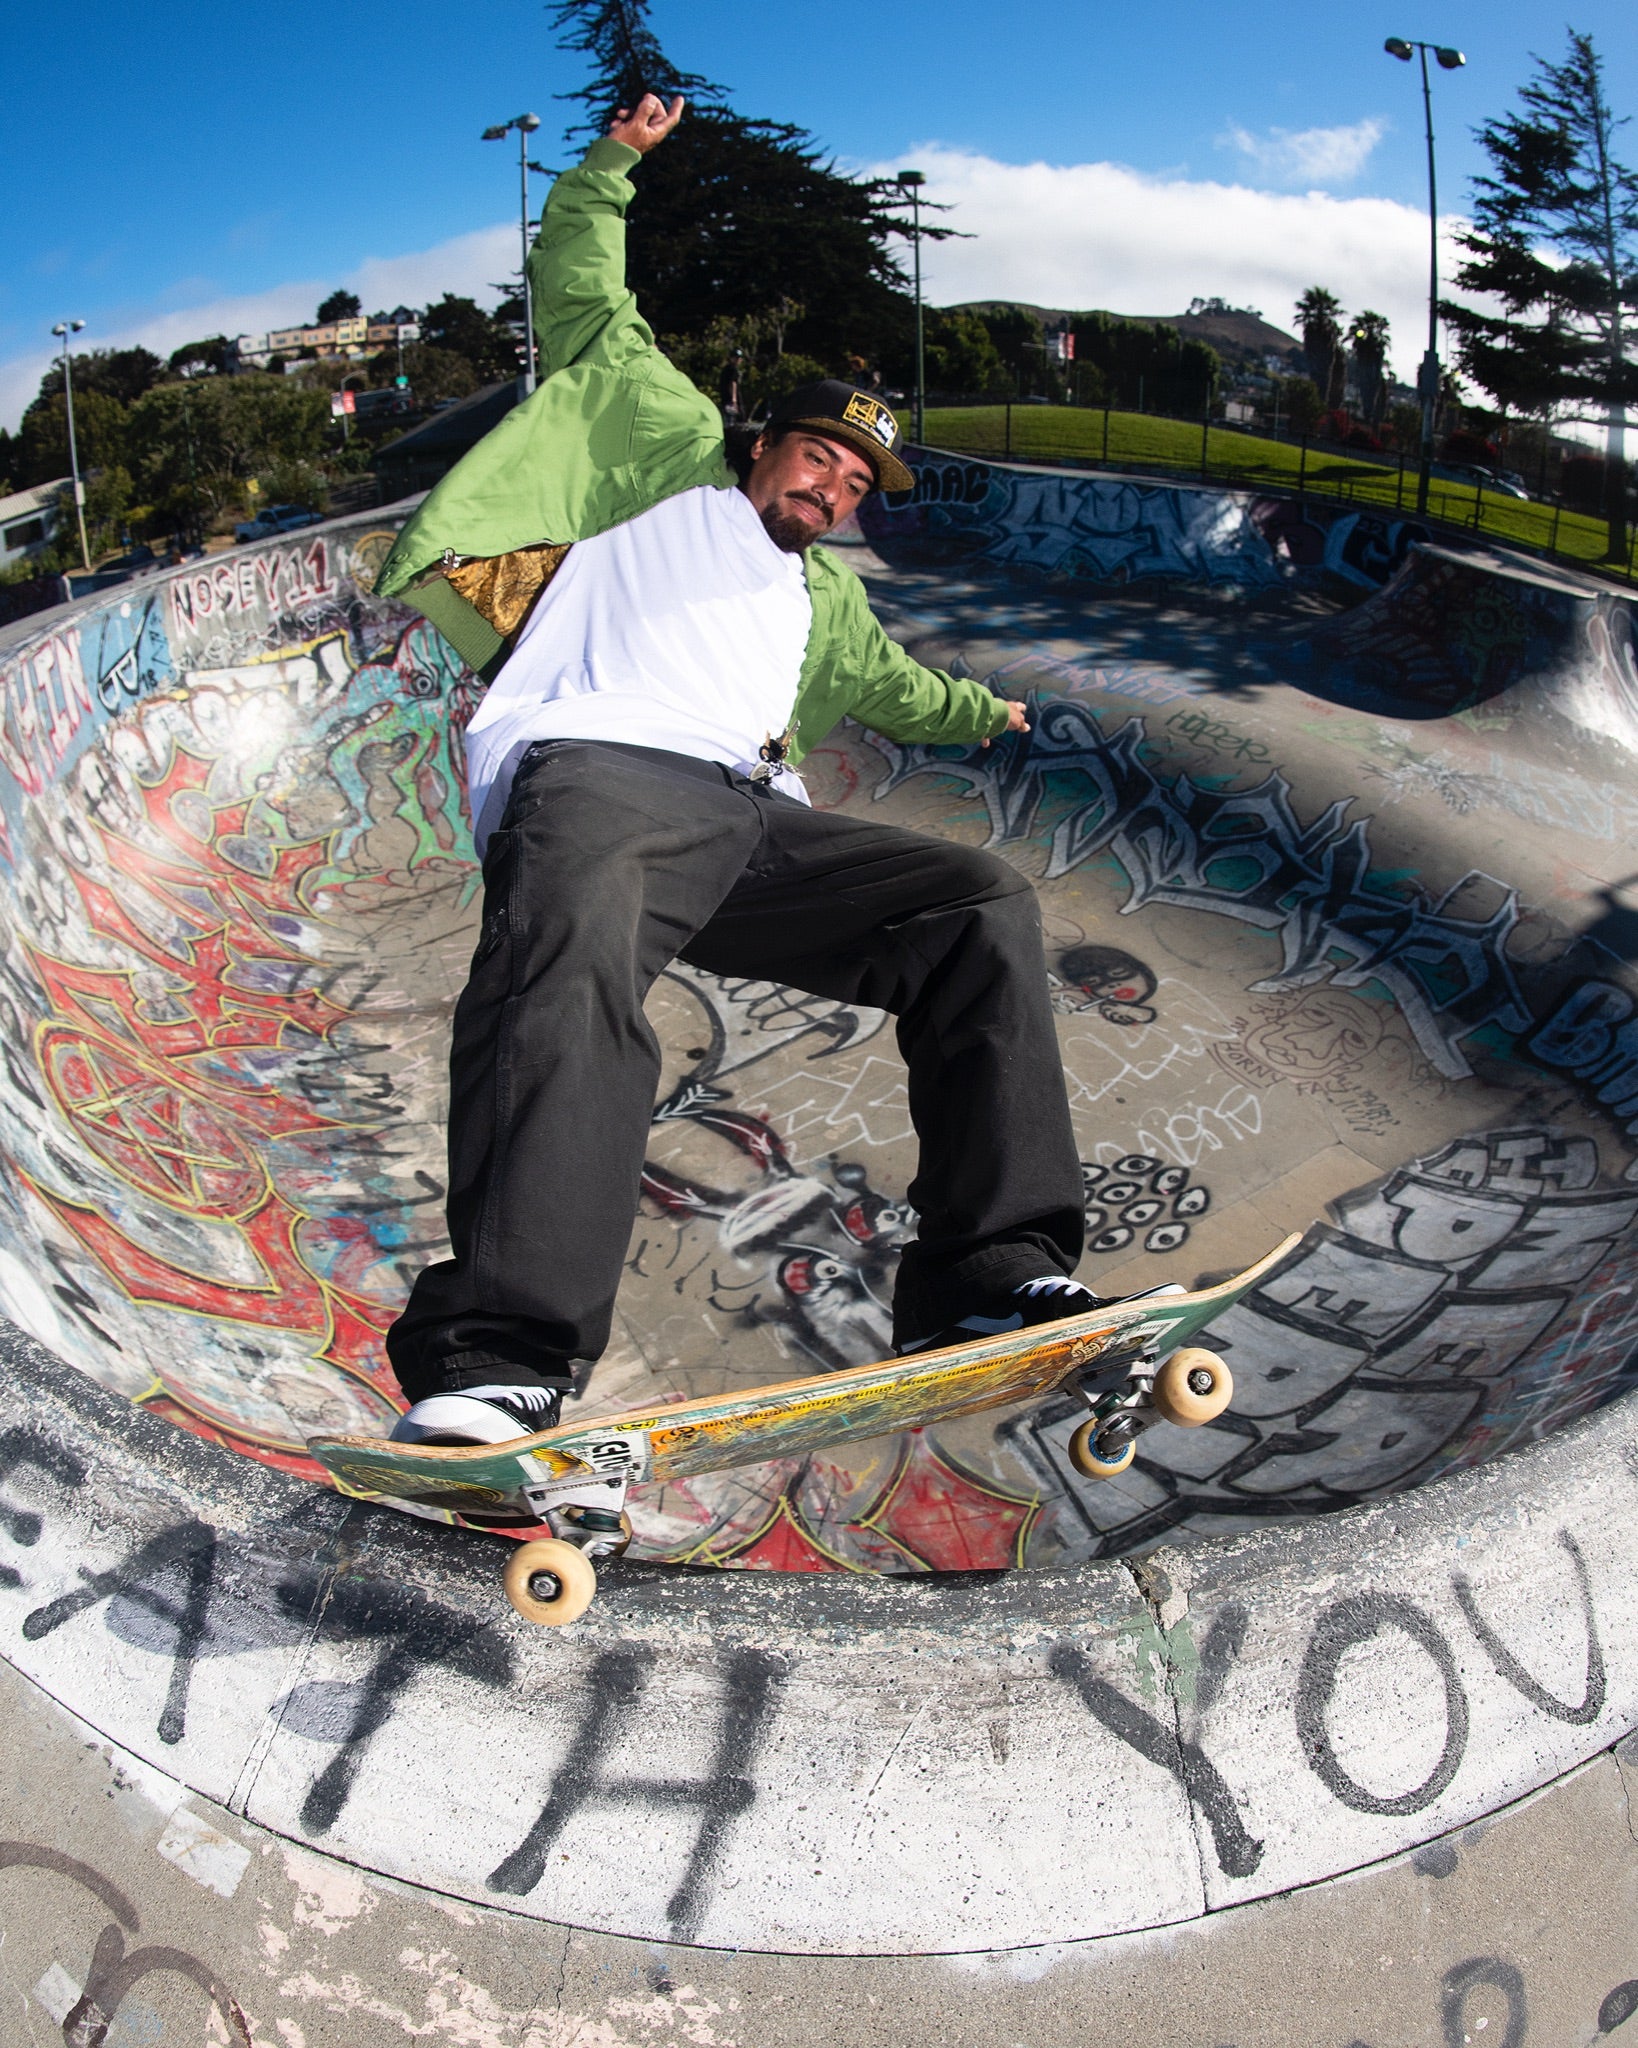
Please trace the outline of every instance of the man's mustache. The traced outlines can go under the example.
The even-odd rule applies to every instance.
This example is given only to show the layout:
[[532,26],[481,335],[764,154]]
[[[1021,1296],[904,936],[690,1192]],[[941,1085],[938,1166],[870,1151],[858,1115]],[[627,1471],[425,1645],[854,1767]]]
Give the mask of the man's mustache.
[[827,525],[833,523],[834,515],[831,507],[821,498],[815,494],[796,490],[785,493],[787,499],[811,505],[821,513]]

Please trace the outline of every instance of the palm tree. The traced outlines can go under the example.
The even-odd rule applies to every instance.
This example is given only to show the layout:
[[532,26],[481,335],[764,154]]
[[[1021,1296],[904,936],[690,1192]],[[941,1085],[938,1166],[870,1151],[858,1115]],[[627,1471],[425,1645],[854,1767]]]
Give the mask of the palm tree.
[[1341,345],[1342,308],[1338,299],[1322,287],[1312,284],[1301,296],[1295,308],[1310,377],[1322,395],[1328,410],[1340,403],[1345,376],[1345,361]]
[[1362,409],[1367,424],[1374,430],[1379,426],[1385,407],[1387,388],[1385,370],[1389,339],[1389,322],[1386,316],[1367,310],[1356,316],[1350,328],[1348,340],[1352,349]]

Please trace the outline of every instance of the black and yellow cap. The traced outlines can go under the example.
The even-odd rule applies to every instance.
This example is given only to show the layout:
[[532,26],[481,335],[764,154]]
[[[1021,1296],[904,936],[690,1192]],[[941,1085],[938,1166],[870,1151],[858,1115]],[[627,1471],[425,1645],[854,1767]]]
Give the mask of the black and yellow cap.
[[895,414],[876,396],[838,379],[826,379],[794,389],[775,405],[768,422],[770,428],[805,427],[854,447],[872,464],[880,490],[900,493],[915,488],[915,475],[898,456],[904,438]]

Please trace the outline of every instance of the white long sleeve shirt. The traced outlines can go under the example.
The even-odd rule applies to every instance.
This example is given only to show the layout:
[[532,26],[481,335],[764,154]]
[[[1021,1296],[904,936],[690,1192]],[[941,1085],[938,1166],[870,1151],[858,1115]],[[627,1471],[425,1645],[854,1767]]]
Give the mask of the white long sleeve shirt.
[[[800,555],[777,548],[742,490],[704,485],[673,496],[619,527],[574,545],[526,622],[518,642],[469,725],[466,737],[470,800],[480,855],[504,809],[516,765],[530,744],[543,739],[603,740],[663,749],[751,771],[766,740],[782,733],[789,723],[813,617]],[[806,800],[799,779],[787,770],[779,785]]]

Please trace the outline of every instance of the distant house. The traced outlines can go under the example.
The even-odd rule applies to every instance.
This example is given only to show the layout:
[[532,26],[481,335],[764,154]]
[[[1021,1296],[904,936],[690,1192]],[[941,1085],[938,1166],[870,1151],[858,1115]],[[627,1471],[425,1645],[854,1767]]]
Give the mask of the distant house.
[[389,312],[377,312],[369,316],[367,338],[370,348],[391,347],[420,339],[419,315],[415,309],[401,305]]
[[430,488],[520,401],[524,380],[517,378],[491,385],[434,413],[428,420],[377,449],[375,467],[385,503]]
[[420,338],[415,310],[401,306],[390,314],[354,317],[338,321],[269,331],[262,334],[241,334],[234,342],[237,369],[266,369],[281,361],[292,361],[310,353],[320,358],[356,358]]
[[269,351],[274,354],[295,353],[311,347],[321,356],[341,354],[364,345],[368,335],[368,321],[361,316],[317,325],[270,331],[266,337]]
[[8,568],[41,554],[56,534],[61,512],[62,495],[70,489],[70,479],[63,478],[0,499],[0,568]]

